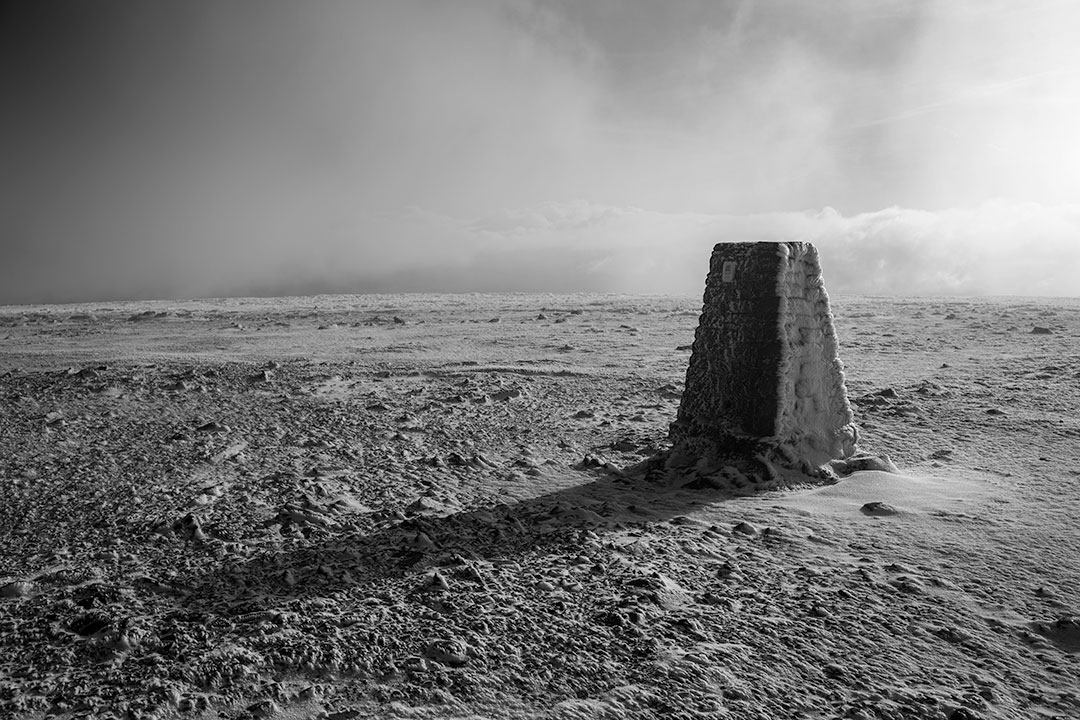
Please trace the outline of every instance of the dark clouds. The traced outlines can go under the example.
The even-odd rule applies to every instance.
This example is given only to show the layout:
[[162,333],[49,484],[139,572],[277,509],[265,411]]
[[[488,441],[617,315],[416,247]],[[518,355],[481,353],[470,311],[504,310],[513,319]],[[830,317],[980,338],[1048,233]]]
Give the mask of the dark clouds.
[[[0,10],[0,156],[0,302],[321,290],[524,289],[695,290],[701,248],[736,231],[781,239],[830,226],[820,242],[847,249],[836,265],[902,268],[911,281],[895,291],[986,291],[998,270],[948,270],[973,236],[956,222],[1006,221],[986,208],[1008,207],[1034,224],[1014,229],[1042,259],[1074,221],[1062,208],[1080,197],[1080,53],[1068,30],[1079,14],[1071,3],[860,1],[805,3],[765,0],[737,2],[420,1],[346,2],[100,0],[93,2],[7,2]],[[1033,265],[1006,283],[1016,291],[1076,292]],[[800,225],[826,205],[838,208],[849,220]],[[992,226],[980,231],[998,256],[1011,241]],[[853,268],[846,285],[864,287]]]

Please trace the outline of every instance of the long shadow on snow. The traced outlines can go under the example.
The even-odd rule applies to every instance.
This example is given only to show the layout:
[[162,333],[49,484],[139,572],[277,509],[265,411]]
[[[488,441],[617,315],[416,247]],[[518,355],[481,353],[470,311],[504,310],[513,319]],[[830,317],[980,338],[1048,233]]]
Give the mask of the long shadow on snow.
[[267,605],[363,588],[377,594],[380,581],[416,573],[433,567],[466,565],[471,561],[494,561],[519,557],[536,550],[576,554],[587,530],[601,535],[616,529],[671,520],[696,508],[730,499],[742,493],[730,490],[670,488],[648,476],[631,476],[609,469],[597,468],[581,471],[595,480],[508,505],[489,506],[441,516],[419,515],[364,531],[322,530],[296,548],[269,553],[235,564],[227,564],[195,581],[196,589],[184,604],[190,607],[214,605],[230,597],[262,597]]

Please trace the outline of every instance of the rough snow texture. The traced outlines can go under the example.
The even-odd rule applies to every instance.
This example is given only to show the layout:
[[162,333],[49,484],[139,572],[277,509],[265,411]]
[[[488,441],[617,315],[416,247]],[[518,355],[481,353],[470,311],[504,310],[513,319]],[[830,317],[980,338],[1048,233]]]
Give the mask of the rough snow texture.
[[834,484],[736,497],[659,486],[612,472],[655,456],[678,409],[702,298],[611,295],[405,295],[167,301],[0,307],[0,718],[335,719],[470,720],[860,718],[871,720],[1023,720],[1080,717],[1080,299],[832,298],[853,408],[867,453],[889,452],[906,474],[861,471]]
[[787,467],[810,470],[853,454],[858,434],[848,400],[828,296],[823,285],[816,247],[806,242],[719,243],[713,250],[702,311],[686,376],[686,388],[670,437],[683,452],[720,451],[764,451],[771,461]]

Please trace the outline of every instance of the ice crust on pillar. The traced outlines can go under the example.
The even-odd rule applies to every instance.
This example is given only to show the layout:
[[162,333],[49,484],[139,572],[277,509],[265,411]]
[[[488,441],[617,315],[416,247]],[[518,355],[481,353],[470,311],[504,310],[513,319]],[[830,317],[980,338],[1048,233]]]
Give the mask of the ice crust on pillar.
[[847,396],[834,325],[815,247],[808,242],[748,242],[716,244],[712,253],[699,325],[695,336],[681,404],[669,434],[674,446],[670,457],[707,464],[740,455],[749,455],[769,466],[780,466],[816,475],[829,461],[847,458],[855,452],[858,435]]

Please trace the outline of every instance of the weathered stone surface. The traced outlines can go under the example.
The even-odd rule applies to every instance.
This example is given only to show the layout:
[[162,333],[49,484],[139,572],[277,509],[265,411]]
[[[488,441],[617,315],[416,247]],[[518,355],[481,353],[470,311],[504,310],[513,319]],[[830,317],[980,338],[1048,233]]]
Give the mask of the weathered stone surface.
[[718,243],[713,250],[704,296],[703,308],[686,377],[686,386],[676,421],[670,427],[670,437],[684,457],[688,453],[750,452],[769,455],[768,461],[799,469],[818,468],[831,460],[848,457],[854,452],[857,435],[847,397],[828,297],[822,281],[817,252],[812,244],[801,242]]

